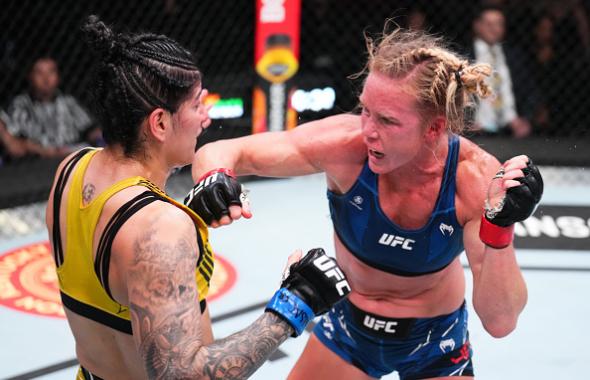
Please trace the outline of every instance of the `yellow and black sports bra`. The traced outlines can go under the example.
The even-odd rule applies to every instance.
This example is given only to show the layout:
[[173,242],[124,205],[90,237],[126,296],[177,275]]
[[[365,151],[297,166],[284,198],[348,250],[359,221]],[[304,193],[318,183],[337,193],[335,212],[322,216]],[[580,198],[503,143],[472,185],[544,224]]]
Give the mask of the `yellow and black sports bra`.
[[[84,175],[91,159],[98,150],[87,148],[76,153],[65,165],[58,177],[54,191],[52,240],[54,259],[56,264],[62,302],[64,306],[73,312],[114,329],[132,335],[132,329],[128,307],[119,303],[113,299],[108,282],[111,247],[117,233],[123,224],[135,213],[152,202],[161,201],[170,203],[186,212],[194,222],[196,228],[200,254],[195,271],[201,311],[205,311],[206,303],[205,298],[209,290],[209,286],[214,267],[213,254],[208,238],[207,226],[200,217],[187,207],[171,198],[167,194],[145,178],[137,176],[121,180],[101,193],[86,206],[82,201],[82,189]],[[105,203],[113,194],[131,186],[144,186],[147,190],[124,204],[110,219],[100,237],[96,256],[93,261],[93,240],[95,228]],[[66,183],[70,175],[72,178],[66,208],[65,234],[67,245],[64,253],[60,232],[60,206]]]

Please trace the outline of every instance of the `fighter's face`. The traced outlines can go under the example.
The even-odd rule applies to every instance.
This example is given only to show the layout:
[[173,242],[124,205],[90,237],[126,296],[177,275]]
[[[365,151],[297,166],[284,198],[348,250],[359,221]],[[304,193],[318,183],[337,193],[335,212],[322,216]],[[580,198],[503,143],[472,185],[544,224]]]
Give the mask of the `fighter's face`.
[[389,172],[408,163],[418,154],[423,143],[423,123],[417,108],[416,96],[412,94],[410,85],[402,80],[390,78],[377,72],[373,72],[368,75],[360,100],[362,107],[362,114],[361,118],[364,141],[366,145],[369,159],[369,165],[372,171],[381,174]]
[[180,105],[178,109],[172,116],[174,149],[179,155],[179,160],[186,165],[192,161],[193,156],[197,139],[210,124],[211,122],[208,115],[208,109],[204,103],[204,101],[208,94],[207,90],[202,88],[200,84],[193,88],[191,95]]

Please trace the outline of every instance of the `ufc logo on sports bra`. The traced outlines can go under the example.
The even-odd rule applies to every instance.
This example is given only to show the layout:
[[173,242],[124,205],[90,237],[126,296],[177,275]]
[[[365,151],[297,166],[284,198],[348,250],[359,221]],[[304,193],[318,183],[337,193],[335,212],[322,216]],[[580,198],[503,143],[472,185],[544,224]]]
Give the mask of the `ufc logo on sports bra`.
[[348,283],[345,279],[343,274],[340,269],[336,267],[336,263],[327,256],[325,255],[314,260],[313,264],[324,273],[325,276],[329,278],[333,277],[338,281],[335,286],[340,296],[345,295],[344,289],[348,289],[349,293],[351,290]]
[[399,323],[395,321],[386,321],[377,319],[366,314],[363,322],[364,326],[376,331],[382,330],[387,333],[395,334],[396,330],[395,331],[395,327]]
[[415,243],[415,240],[405,238],[400,236],[392,235],[384,233],[379,240],[379,244],[394,247],[399,246],[405,250],[413,250],[412,244]]

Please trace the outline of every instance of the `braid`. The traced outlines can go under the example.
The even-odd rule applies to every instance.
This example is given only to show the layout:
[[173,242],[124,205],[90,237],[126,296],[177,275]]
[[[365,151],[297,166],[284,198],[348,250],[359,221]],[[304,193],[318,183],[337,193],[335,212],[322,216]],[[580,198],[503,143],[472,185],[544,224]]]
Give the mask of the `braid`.
[[460,133],[464,127],[464,111],[467,101],[466,95],[473,94],[483,97],[489,96],[490,90],[484,79],[492,73],[489,65],[482,64],[470,65],[468,61],[448,49],[441,38],[416,31],[404,31],[398,28],[389,33],[385,30],[380,40],[374,41],[366,36],[369,58],[364,71],[377,71],[390,77],[410,82],[414,92],[426,118],[436,115],[445,115],[448,128],[452,133]]
[[140,146],[138,129],[141,123],[155,108],[163,108],[171,112],[176,112],[179,106],[191,92],[191,89],[201,81],[201,74],[191,53],[173,40],[165,36],[148,33],[140,34],[116,34],[95,16],[90,16],[83,27],[87,40],[93,51],[97,53],[96,84],[93,89],[96,109],[101,118],[105,140],[109,144],[121,144],[129,157],[136,153]]
[[[116,74],[115,80],[118,84],[122,94],[124,106],[131,110],[132,110],[132,103],[130,99],[127,82],[124,72],[120,67],[113,67]],[[121,141],[123,144],[126,154],[134,153],[137,148],[137,144],[132,136],[128,132],[130,128],[122,128],[121,133]],[[134,125],[135,121],[132,116],[132,112],[127,113],[123,113],[123,121],[122,119],[123,125]]]

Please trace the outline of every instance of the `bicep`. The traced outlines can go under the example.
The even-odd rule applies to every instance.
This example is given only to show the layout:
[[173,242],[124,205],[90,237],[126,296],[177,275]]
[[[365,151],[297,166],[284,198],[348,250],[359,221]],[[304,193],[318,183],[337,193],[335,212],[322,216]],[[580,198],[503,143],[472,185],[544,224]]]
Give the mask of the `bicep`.
[[236,171],[237,175],[254,174],[265,176],[293,176],[310,174],[329,170],[331,165],[350,159],[358,151],[362,151],[362,139],[360,139],[360,124],[357,116],[347,115],[339,115],[332,117],[307,123],[289,131],[262,133],[236,139],[219,141],[209,146],[205,146],[202,154],[198,155],[196,166],[211,169],[225,163]]
[[298,128],[292,131],[280,132],[273,132],[253,135],[249,139],[242,142],[242,148],[239,162],[236,166],[236,171],[240,174],[253,174],[278,177],[303,175],[315,173],[321,170],[321,168],[314,166],[311,159],[307,154],[309,150],[305,145],[309,146],[313,132],[313,128]]
[[[485,246],[479,237],[480,222],[486,195],[490,180],[494,175],[500,165],[497,159],[486,152],[478,148],[470,150],[470,157],[457,169],[457,190],[460,207],[460,211],[461,219],[465,221],[463,229],[463,240],[466,253],[472,273],[475,279],[479,278],[484,256]],[[466,146],[474,144],[464,139],[467,142]]]
[[198,307],[198,297],[195,279],[195,268],[197,257],[196,237],[194,228],[180,228],[174,224],[158,222],[158,226],[140,233],[133,242],[131,256],[127,270],[126,282],[134,339],[140,354],[144,360],[148,373],[157,373],[157,378],[172,374],[179,368],[170,368],[168,363],[176,363],[181,366],[183,362],[191,362],[186,357],[194,356],[202,344],[200,321],[200,311]]

